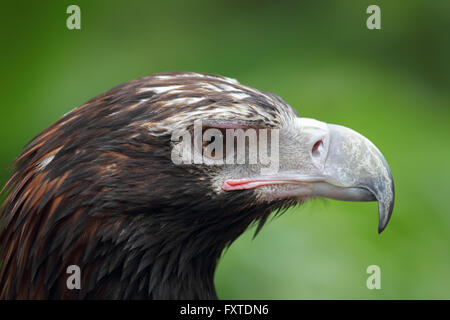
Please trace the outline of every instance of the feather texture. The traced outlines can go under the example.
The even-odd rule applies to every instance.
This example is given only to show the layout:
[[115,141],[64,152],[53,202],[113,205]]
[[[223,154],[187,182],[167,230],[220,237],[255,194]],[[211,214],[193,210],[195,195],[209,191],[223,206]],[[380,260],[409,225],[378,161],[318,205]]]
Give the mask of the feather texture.
[[[258,232],[272,210],[293,204],[287,200],[264,204],[257,202],[254,192],[218,193],[211,187],[215,169],[195,165],[175,166],[170,159],[170,135],[173,130],[189,127],[195,119],[239,121],[265,127],[278,127],[298,115],[277,95],[262,92],[221,76],[183,72],[158,74],[129,82],[109,90],[67,114],[32,140],[15,162],[16,169],[4,189],[8,195],[1,208],[0,233],[0,299],[163,299],[172,298],[195,299],[216,299],[213,281],[215,267],[223,249],[230,244],[253,222],[261,221]],[[66,289],[66,267],[73,264],[80,266],[82,273],[82,290]]]

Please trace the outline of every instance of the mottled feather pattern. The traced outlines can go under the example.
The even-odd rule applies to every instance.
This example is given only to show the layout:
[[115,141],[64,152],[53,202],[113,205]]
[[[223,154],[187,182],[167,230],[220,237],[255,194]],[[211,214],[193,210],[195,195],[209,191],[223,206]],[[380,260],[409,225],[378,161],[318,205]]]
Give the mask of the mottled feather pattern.
[[[0,299],[115,299],[216,298],[213,281],[216,263],[223,249],[232,242],[255,220],[264,222],[271,211],[292,204],[285,201],[275,202],[268,206],[257,203],[251,190],[238,193],[216,194],[211,187],[211,168],[201,168],[194,166],[175,166],[170,159],[170,135],[173,131],[191,126],[195,119],[236,120],[268,127],[277,127],[287,123],[297,115],[282,99],[273,94],[260,92],[223,76],[181,72],[177,73],[164,73],[135,80],[118,86],[100,95],[65,115],[32,140],[15,162],[16,169],[4,188],[7,197],[1,208],[0,233]],[[70,291],[66,287],[66,267],[72,264],[79,265],[82,271],[82,289]]]

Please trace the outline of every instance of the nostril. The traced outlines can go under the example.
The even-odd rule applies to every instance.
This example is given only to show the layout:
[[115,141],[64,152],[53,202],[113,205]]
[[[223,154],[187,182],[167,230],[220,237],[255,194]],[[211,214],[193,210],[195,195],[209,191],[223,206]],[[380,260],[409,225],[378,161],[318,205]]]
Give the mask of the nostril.
[[312,155],[313,157],[317,157],[320,156],[321,153],[323,148],[323,140],[318,140],[314,145],[312,149]]

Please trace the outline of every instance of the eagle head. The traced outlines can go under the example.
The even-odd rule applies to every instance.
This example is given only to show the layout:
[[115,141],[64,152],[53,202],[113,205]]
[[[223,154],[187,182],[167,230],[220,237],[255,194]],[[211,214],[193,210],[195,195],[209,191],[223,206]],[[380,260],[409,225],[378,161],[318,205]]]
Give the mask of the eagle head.
[[[16,169],[4,188],[8,195],[1,208],[0,233],[0,298],[73,299],[207,299],[216,298],[213,280],[216,265],[223,249],[229,245],[254,222],[260,230],[270,214],[313,198],[322,197],[354,201],[379,201],[379,233],[384,229],[391,215],[394,201],[394,186],[390,170],[382,154],[370,141],[351,129],[301,117],[279,96],[239,84],[236,80],[216,75],[182,72],[173,72],[149,76],[120,85],[100,95],[68,113],[33,139],[16,161]],[[81,271],[81,289],[72,291],[67,288],[67,267],[77,265]]]

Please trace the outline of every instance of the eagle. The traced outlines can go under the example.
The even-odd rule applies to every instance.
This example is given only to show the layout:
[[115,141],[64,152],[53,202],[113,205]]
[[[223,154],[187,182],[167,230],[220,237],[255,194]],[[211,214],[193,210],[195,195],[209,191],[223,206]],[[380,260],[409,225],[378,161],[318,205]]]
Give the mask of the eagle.
[[[213,281],[216,266],[223,250],[229,246],[250,226],[255,225],[257,234],[271,214],[277,215],[290,207],[315,198],[328,198],[351,201],[378,201],[379,220],[378,231],[383,231],[391,216],[394,203],[394,183],[388,164],[379,150],[367,138],[348,128],[302,117],[279,96],[243,85],[234,79],[218,75],[188,72],[166,72],[144,77],[116,86],[68,113],[33,139],[14,162],[14,171],[2,190],[5,196],[0,212],[0,299],[218,299]],[[174,157],[182,144],[193,146],[185,155],[199,154],[202,159],[217,160],[226,153],[233,161],[238,154],[232,143],[240,136],[227,133],[234,130],[244,133],[244,161],[208,162]],[[267,145],[267,154],[276,155],[277,165],[272,168],[261,161],[249,163],[251,147],[256,145],[247,133],[251,131]],[[79,289],[67,288],[68,266],[78,266],[82,284]],[[221,139],[227,143],[226,148],[211,150],[211,144]],[[189,136],[194,130],[196,121],[202,124],[199,135]],[[215,134],[205,138],[207,130],[214,130]]]

